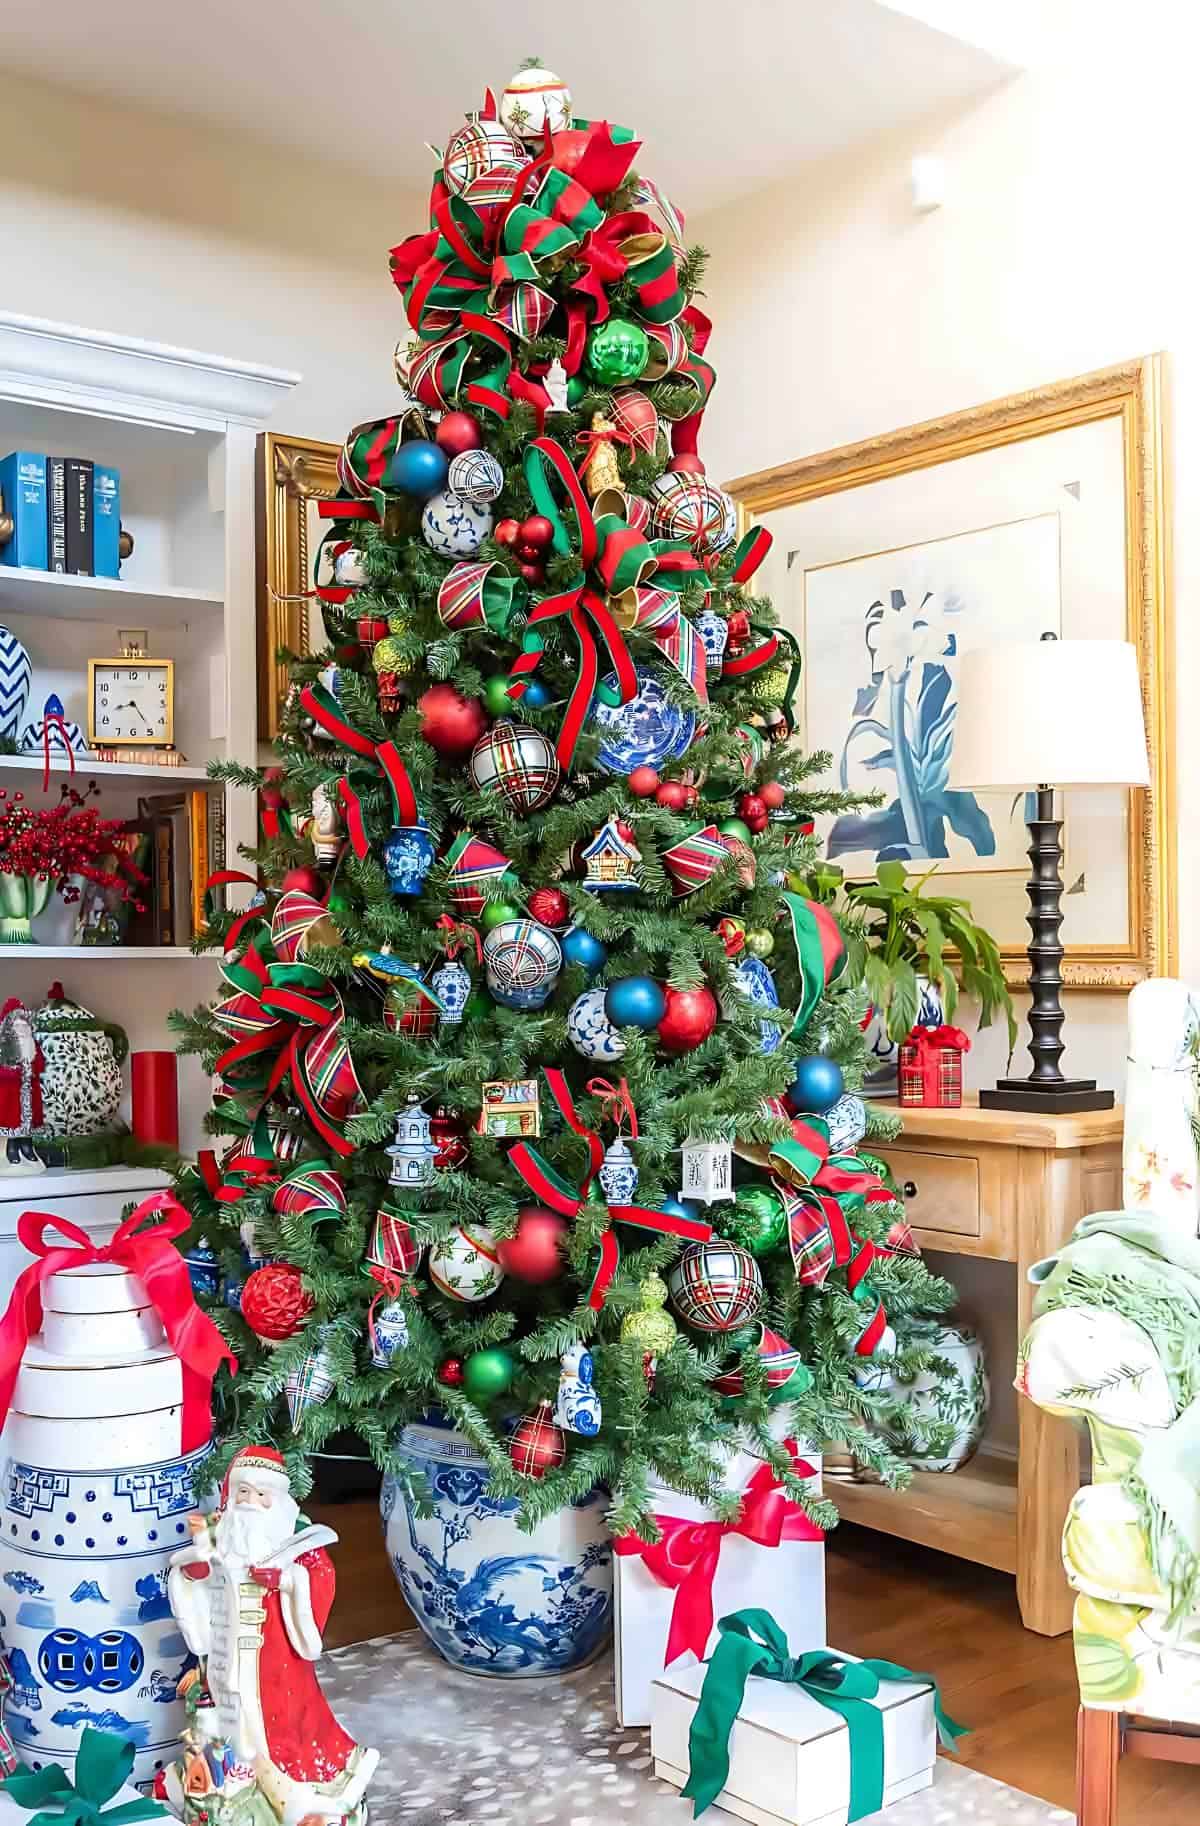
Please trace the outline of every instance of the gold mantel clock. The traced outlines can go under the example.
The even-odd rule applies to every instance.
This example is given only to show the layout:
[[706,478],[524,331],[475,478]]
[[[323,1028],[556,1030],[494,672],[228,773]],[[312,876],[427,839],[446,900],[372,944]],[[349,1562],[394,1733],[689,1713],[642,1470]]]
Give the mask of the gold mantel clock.
[[166,749],[174,746],[174,661],[150,657],[144,652],[144,637],[127,641],[119,658],[90,658],[88,664],[87,734],[91,746],[140,746]]

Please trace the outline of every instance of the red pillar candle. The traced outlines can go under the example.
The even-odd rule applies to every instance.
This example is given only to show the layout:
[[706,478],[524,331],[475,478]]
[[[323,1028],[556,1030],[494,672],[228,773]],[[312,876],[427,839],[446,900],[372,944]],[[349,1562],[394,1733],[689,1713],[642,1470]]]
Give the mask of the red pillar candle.
[[142,1143],[177,1147],[179,1139],[177,1060],[176,1052],[165,1050],[146,1050],[132,1053],[132,1127],[135,1138]]

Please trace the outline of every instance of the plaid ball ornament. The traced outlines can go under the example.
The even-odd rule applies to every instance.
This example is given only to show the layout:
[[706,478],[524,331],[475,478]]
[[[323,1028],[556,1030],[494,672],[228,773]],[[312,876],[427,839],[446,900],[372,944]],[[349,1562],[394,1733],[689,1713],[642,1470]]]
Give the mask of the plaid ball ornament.
[[512,189],[512,179],[529,161],[529,155],[500,122],[472,116],[452,136],[446,147],[442,167],[446,188],[452,195],[462,196],[477,209],[506,200]]
[[756,1316],[763,1301],[763,1283],[758,1264],[749,1252],[719,1238],[688,1245],[669,1275],[669,1292],[675,1309],[686,1324],[700,1331],[723,1332],[738,1328]]
[[480,793],[497,793],[517,814],[526,814],[547,805],[559,785],[560,771],[552,743],[537,730],[507,720],[500,720],[480,738],[471,752],[469,767],[472,783]]
[[736,505],[732,498],[702,475],[686,472],[668,471],[653,484],[651,490],[651,528],[656,537],[671,540],[684,540],[700,555],[724,552],[735,542],[737,531]]
[[564,1432],[553,1420],[550,1403],[543,1401],[534,1412],[521,1420],[512,1433],[509,1448],[511,1463],[520,1474],[534,1478],[540,1478],[564,1462],[566,1455],[566,1440]]

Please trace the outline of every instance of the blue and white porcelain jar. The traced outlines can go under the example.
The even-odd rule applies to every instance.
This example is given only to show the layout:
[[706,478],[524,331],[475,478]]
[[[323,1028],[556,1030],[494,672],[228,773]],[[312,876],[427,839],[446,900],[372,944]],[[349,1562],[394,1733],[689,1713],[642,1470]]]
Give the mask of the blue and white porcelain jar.
[[431,1418],[403,1429],[399,1449],[411,1473],[422,1478],[435,1506],[432,1516],[421,1517],[400,1479],[386,1477],[380,1499],[387,1550],[403,1595],[423,1632],[449,1663],[467,1672],[513,1678],[568,1672],[585,1664],[605,1646],[611,1633],[612,1567],[604,1497],[599,1490],[541,1522],[530,1534],[517,1529],[518,1500],[490,1494],[487,1463],[466,1438],[446,1424]]
[[457,958],[448,958],[431,974],[430,985],[441,1006],[441,1025],[448,1026],[461,1024],[467,1002],[471,992],[472,980],[469,972]]
[[384,847],[383,860],[389,886],[393,894],[407,896],[418,895],[435,857],[435,848],[431,834],[423,822],[415,825],[395,825]]

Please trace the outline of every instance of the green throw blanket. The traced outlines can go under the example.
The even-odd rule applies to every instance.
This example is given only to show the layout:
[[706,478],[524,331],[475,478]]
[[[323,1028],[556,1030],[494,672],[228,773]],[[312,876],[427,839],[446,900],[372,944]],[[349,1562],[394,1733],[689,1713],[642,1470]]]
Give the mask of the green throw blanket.
[[1148,1436],[1138,1460],[1122,1481],[1124,1489],[1141,1511],[1151,1566],[1170,1598],[1172,1620],[1192,1612],[1200,1592],[1200,1239],[1182,1235],[1148,1213],[1108,1212],[1085,1217],[1064,1249],[1030,1269],[1030,1278],[1038,1287],[1034,1315],[1065,1307],[1093,1307],[1115,1312],[1141,1327],[1150,1339],[1166,1374],[1177,1406],[1173,1425]]

